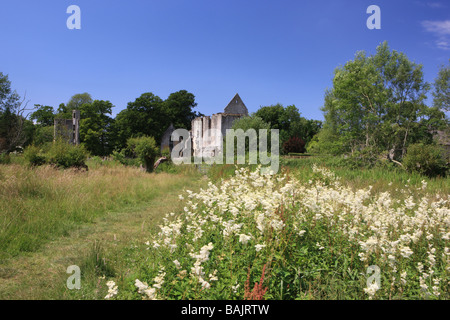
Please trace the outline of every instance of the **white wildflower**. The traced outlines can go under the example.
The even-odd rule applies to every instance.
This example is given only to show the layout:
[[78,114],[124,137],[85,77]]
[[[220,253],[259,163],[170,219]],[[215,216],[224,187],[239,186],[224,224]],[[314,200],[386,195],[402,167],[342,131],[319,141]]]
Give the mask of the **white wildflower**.
[[243,243],[245,246],[248,242],[249,240],[250,242],[251,236],[243,234],[240,234],[239,238],[239,242]]
[[118,294],[118,286],[116,286],[115,282],[111,280],[106,283],[106,284],[108,287],[108,293],[105,297],[105,299],[109,299]]
[[255,247],[257,252],[258,252],[267,246],[264,244],[256,244]]

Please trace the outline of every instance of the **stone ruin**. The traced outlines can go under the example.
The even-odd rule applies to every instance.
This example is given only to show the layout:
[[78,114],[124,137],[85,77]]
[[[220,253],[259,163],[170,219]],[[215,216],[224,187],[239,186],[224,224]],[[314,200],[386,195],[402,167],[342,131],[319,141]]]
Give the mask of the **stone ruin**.
[[54,119],[54,140],[61,139],[71,144],[75,145],[79,145],[80,143],[79,131],[80,111],[78,110],[72,110],[72,119]]
[[[231,129],[234,121],[244,116],[248,116],[248,110],[247,108],[238,94],[237,93],[225,108],[223,113],[217,113],[210,116],[206,116],[198,117],[192,120],[190,133],[191,145],[191,154],[195,157],[200,156],[213,157],[222,149],[223,137],[225,137],[227,129]],[[169,147],[170,153],[175,145],[182,142],[175,142],[171,141],[171,134],[176,128],[171,124],[164,134],[161,143],[161,150]],[[207,135],[209,129],[215,129],[221,132],[222,136]]]

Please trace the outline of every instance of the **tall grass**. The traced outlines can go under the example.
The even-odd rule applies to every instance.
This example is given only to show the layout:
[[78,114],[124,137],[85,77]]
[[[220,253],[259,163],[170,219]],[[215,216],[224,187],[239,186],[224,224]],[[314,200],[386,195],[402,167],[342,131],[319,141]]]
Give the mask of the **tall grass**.
[[45,242],[61,236],[66,236],[70,230],[82,223],[88,223],[111,210],[115,210],[128,206],[135,206],[145,204],[159,194],[162,185],[171,185],[175,188],[181,188],[186,180],[195,178],[195,172],[188,178],[184,175],[163,173],[155,174],[144,173],[140,169],[121,166],[99,166],[86,172],[73,169],[60,170],[47,166],[32,168],[15,164],[0,166],[0,260],[12,257],[24,252],[32,252],[38,250]]
[[409,173],[398,167],[382,167],[351,169],[343,165],[341,160],[331,157],[323,157],[315,156],[310,158],[296,159],[283,158],[280,162],[280,167],[290,170],[294,169],[299,171],[298,178],[304,181],[308,181],[314,174],[312,168],[314,164],[332,169],[334,173],[342,179],[348,185],[355,188],[362,188],[372,184],[374,191],[384,191],[388,190],[394,193],[394,194],[403,188],[407,185],[420,188],[423,181],[427,182],[427,188],[428,192],[445,195],[450,194],[450,179],[441,177],[431,178],[415,173]]

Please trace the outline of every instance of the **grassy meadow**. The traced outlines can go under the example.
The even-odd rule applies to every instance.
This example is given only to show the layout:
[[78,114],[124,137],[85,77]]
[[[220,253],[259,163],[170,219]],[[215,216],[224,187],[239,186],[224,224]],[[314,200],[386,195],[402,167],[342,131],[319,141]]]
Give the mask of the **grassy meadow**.
[[[0,299],[443,299],[449,299],[450,254],[449,250],[450,188],[449,178],[428,178],[407,173],[397,168],[349,169],[341,166],[331,158],[311,157],[282,159],[280,173],[273,176],[260,176],[256,166],[212,165],[205,177],[192,166],[172,167],[166,164],[156,173],[146,173],[135,167],[126,167],[111,161],[90,160],[88,171],[68,169],[60,170],[47,166],[29,168],[18,158],[8,165],[0,165]],[[82,275],[80,290],[68,290],[66,268],[71,265],[79,265]],[[379,266],[381,285],[367,283],[369,266]]]

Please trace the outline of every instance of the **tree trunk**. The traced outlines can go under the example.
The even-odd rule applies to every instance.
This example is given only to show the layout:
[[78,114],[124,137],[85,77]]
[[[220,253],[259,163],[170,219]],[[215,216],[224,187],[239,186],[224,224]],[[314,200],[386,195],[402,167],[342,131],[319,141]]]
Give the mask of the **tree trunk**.
[[159,165],[161,163],[168,160],[167,157],[162,157],[158,159],[155,163],[153,167],[153,170],[157,170],[156,169]]

